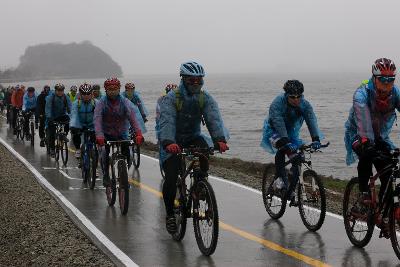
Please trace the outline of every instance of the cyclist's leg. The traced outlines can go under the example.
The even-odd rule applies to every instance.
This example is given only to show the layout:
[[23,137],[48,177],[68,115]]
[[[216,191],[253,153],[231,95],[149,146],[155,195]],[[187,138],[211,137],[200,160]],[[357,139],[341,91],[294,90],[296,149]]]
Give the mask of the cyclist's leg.
[[25,134],[25,135],[29,134],[29,120],[30,114],[29,110],[25,110],[27,111],[23,112],[24,121],[24,125],[23,127]]
[[17,117],[18,109],[14,107],[12,107],[12,128],[14,129],[14,133],[16,132],[15,125],[16,125],[16,121]]
[[39,118],[39,136],[41,140],[40,143],[41,146],[44,146],[45,132],[45,117],[44,115],[40,115]]
[[[381,202],[386,187],[389,180],[390,174],[390,172],[388,172],[378,178],[380,178],[381,185],[379,193],[379,202]],[[387,163],[385,161],[377,159],[378,160],[374,160],[373,164],[378,172],[380,171],[387,166]]]
[[71,130],[72,140],[76,150],[79,150],[81,146],[81,130],[77,128],[71,127]]
[[103,166],[103,186],[106,187],[110,185],[109,167],[109,163],[110,159],[109,160],[110,147],[109,145],[105,145],[102,150],[102,154],[101,158]]
[[360,192],[369,192],[368,182],[370,177],[371,175],[372,177],[372,159],[369,155],[359,156],[359,160],[357,168],[358,172],[359,184],[359,188]]
[[49,122],[47,130],[48,136],[48,144],[51,152],[54,152],[55,148],[55,135],[56,127],[54,123],[51,123]]
[[180,160],[178,156],[174,154],[169,157],[163,164],[163,168],[165,173],[165,180],[163,186],[163,196],[166,209],[167,216],[173,216],[174,214],[174,209],[173,211],[175,197],[176,195],[176,186],[178,175],[180,163]]
[[122,143],[121,146],[121,152],[127,159],[127,163],[131,162],[130,161],[130,153],[129,148],[130,148],[128,143]]

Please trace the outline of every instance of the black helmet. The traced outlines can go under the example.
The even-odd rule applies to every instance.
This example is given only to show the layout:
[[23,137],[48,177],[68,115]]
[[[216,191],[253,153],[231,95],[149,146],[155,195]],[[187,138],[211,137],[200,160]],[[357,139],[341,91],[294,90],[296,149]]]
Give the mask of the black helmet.
[[300,81],[296,80],[289,80],[284,84],[283,88],[286,94],[291,95],[299,95],[303,94],[304,90],[304,86],[303,85]]
[[98,84],[96,84],[92,86],[92,88],[94,91],[99,90],[100,90],[100,85]]
[[66,87],[62,84],[59,83],[55,85],[55,89],[56,91],[59,90],[64,90],[65,88]]
[[33,87],[28,87],[27,90],[29,92],[34,92],[35,90],[35,88]]

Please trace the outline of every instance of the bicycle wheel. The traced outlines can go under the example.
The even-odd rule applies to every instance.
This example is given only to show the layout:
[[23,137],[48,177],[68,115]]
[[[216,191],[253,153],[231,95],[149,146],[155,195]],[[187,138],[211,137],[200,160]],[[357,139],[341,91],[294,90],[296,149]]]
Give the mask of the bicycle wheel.
[[210,184],[205,180],[201,180],[197,182],[195,190],[196,199],[193,199],[193,212],[193,222],[194,230],[196,241],[200,250],[204,255],[208,256],[214,253],[217,245],[218,237],[219,225],[218,210],[215,195],[213,190]]
[[366,246],[369,242],[372,236],[374,228],[373,212],[370,208],[363,206],[359,205],[359,198],[360,194],[358,184],[359,186],[359,179],[355,177],[350,180],[346,187],[344,195],[343,206],[343,214],[345,230],[348,237],[352,244],[358,247],[362,247]]
[[62,139],[61,141],[59,135],[56,139],[55,148],[55,158],[56,162],[58,162],[60,157],[60,149],[62,145]]
[[315,172],[311,170],[306,170],[303,174],[304,184],[299,184],[298,189],[299,211],[302,220],[307,229],[311,231],[316,231],[320,229],[324,221],[326,213],[326,201],[325,190],[321,180]]
[[283,216],[284,212],[285,212],[287,200],[285,196],[285,190],[277,190],[273,188],[273,184],[275,180],[275,175],[270,175],[268,172],[268,168],[264,170],[262,185],[262,195],[265,208],[270,217],[274,219],[278,219]]
[[136,144],[133,144],[131,147],[132,151],[132,155],[133,159],[132,160],[133,164],[135,167],[135,169],[138,169],[140,165],[140,146]]
[[176,220],[177,230],[172,236],[174,240],[179,241],[180,241],[184,238],[186,230],[187,221],[186,210],[186,203],[185,190],[184,186],[183,188],[181,183],[184,182],[179,178],[178,177],[178,182],[175,201],[174,202],[174,211]]
[[24,140],[25,135],[24,126],[24,122],[22,118],[20,118],[19,127],[18,126],[19,130],[19,136],[22,141]]
[[397,257],[400,259],[400,208],[398,204],[394,206],[396,207],[391,208],[390,215],[390,237],[392,245],[392,246]]
[[97,154],[95,150],[91,149],[89,152],[89,167],[90,169],[88,177],[89,181],[90,189],[94,189],[96,181],[96,177],[97,159]]
[[112,177],[110,182],[111,182],[110,186],[106,187],[106,193],[107,199],[109,206],[113,206],[115,204],[116,198],[116,179],[114,167],[113,161],[111,164],[111,169]]
[[64,141],[66,140],[60,140],[60,146],[61,144],[60,148],[61,156],[64,166],[66,166],[68,161],[68,146],[67,142]]
[[30,133],[31,137],[30,135],[31,146],[34,146],[34,140],[35,130],[35,126],[33,122],[31,122],[30,125]]
[[89,173],[89,156],[85,147],[85,145],[82,145],[81,148],[81,156],[80,161],[81,171],[82,175],[83,183],[88,183],[89,179],[88,177]]
[[129,206],[129,191],[128,176],[128,172],[126,164],[124,160],[119,160],[117,165],[118,171],[118,176],[119,185],[118,192],[119,198],[120,210],[122,214],[123,215],[127,214]]

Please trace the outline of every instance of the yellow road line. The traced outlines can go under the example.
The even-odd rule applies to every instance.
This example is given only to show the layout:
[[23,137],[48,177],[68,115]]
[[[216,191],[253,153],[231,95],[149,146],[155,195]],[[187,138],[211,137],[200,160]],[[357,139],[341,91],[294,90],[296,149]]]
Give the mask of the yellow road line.
[[[252,234],[225,223],[219,220],[220,227],[225,230],[236,234],[244,238],[258,243],[270,249],[277,251],[294,258],[304,262],[312,266],[327,267],[331,265],[329,265],[321,261],[312,258],[297,252],[283,247],[275,243],[265,239],[256,236]],[[129,178],[129,183],[135,186],[143,189],[161,198],[162,198],[162,193],[155,189],[149,186],[135,180]]]

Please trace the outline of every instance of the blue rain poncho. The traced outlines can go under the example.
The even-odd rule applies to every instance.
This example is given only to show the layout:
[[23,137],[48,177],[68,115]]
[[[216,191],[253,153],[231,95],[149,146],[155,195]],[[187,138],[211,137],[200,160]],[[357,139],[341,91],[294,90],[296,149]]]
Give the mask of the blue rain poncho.
[[28,92],[25,92],[24,96],[23,97],[23,103],[22,110],[24,111],[37,108],[36,107],[37,101],[37,95],[34,93],[32,97],[29,97]]
[[45,114],[46,116],[46,126],[48,125],[48,121],[50,121],[65,115],[69,115],[71,111],[71,102],[69,98],[64,94],[60,97],[56,95],[54,91],[50,91],[49,95],[46,98]]
[[86,102],[81,99],[79,99],[72,103],[70,126],[70,127],[79,129],[86,128],[93,130],[94,130],[94,111],[96,104],[96,100],[92,99],[92,100]]
[[125,90],[122,94],[122,95],[128,99],[135,105],[137,106],[143,119],[144,119],[148,116],[148,112],[140,95],[140,93],[135,90],[130,98],[129,96],[128,96]]
[[347,153],[346,156],[346,164],[349,165],[355,162],[357,158],[356,154],[352,151],[352,144],[358,136],[367,138],[372,141],[373,141],[379,137],[394,149],[395,147],[389,136],[396,118],[395,108],[400,112],[400,92],[398,87],[394,85],[392,91],[389,101],[389,105],[385,110],[379,111],[376,102],[376,91],[372,79],[370,79],[367,83],[363,83],[355,92],[353,96],[353,105],[350,109],[348,119],[345,124],[345,133],[344,140]]
[[211,136],[211,142],[226,141],[229,139],[228,131],[225,129],[218,105],[212,97],[206,90],[202,90],[204,95],[204,101],[203,106],[201,109],[199,100],[200,94],[189,95],[182,82],[181,82],[177,90],[179,90],[182,101],[182,107],[178,112],[177,107],[177,99],[175,91],[171,90],[166,96],[162,98],[159,104],[159,121],[158,130],[156,134],[161,145],[160,157],[161,165],[170,155],[162,148],[169,144],[176,143],[180,145],[184,145],[201,136],[205,137],[201,132],[201,117],[203,116],[206,126]]
[[312,137],[317,137],[321,139],[324,138],[318,127],[316,116],[310,103],[302,97],[301,102],[299,107],[294,107],[288,104],[287,95],[283,93],[277,96],[273,101],[269,109],[269,113],[264,122],[262,139],[260,144],[268,153],[275,154],[277,150],[272,144],[270,138],[276,133],[280,138],[287,137],[291,143],[299,146],[304,142],[299,138],[300,130],[304,121],[305,121]]

